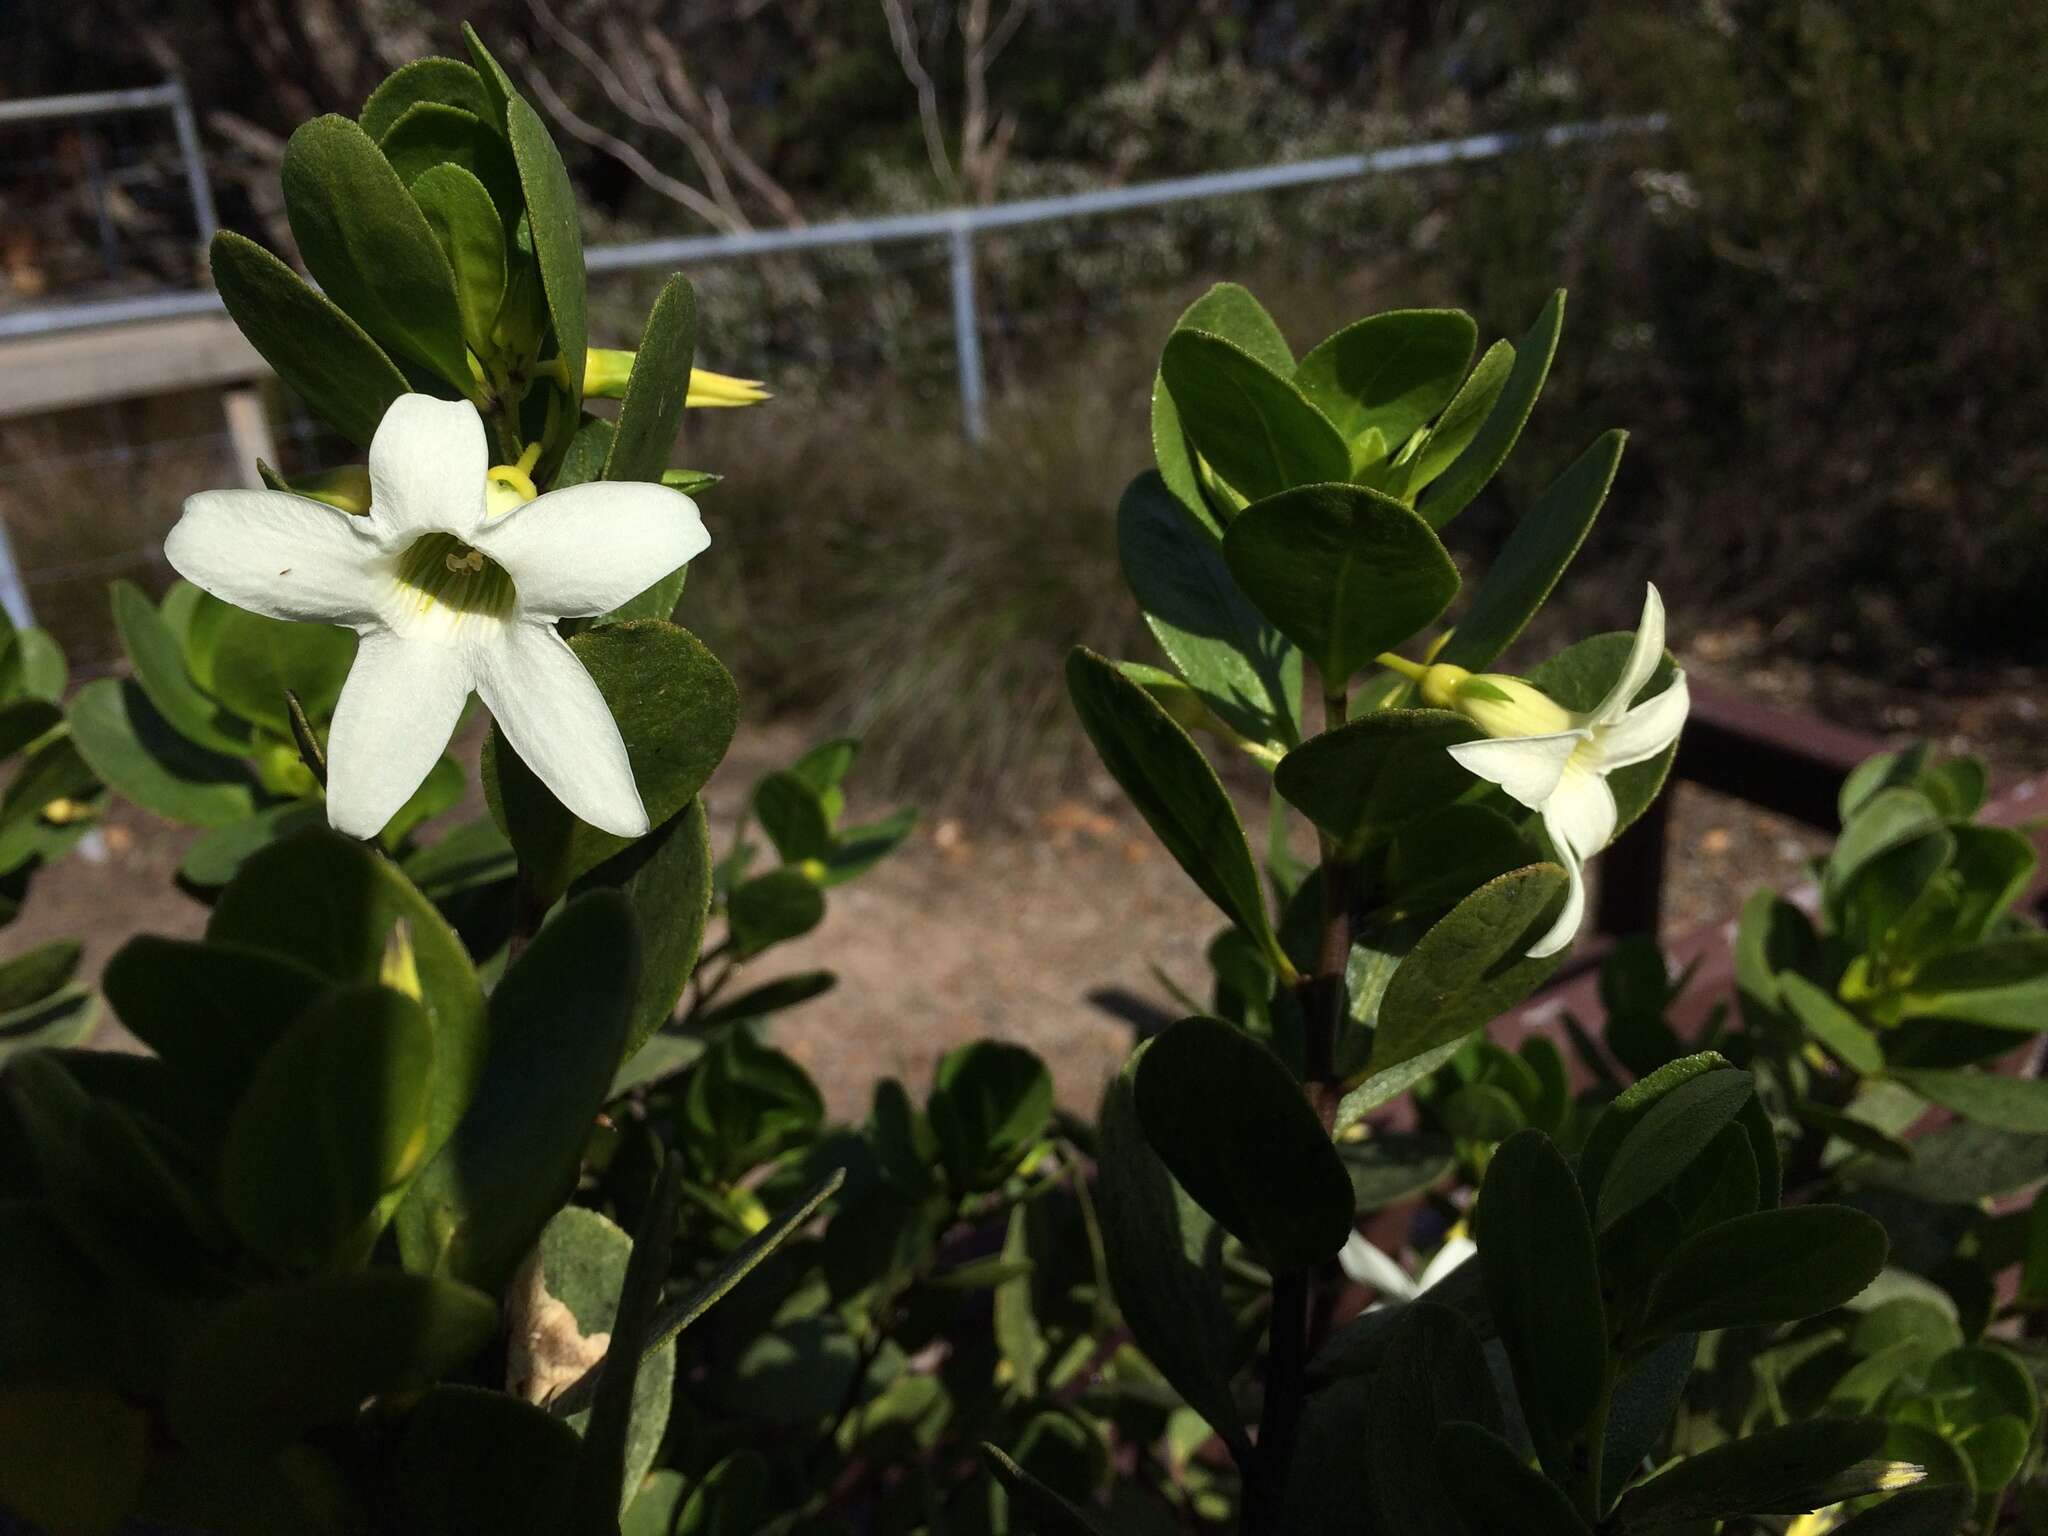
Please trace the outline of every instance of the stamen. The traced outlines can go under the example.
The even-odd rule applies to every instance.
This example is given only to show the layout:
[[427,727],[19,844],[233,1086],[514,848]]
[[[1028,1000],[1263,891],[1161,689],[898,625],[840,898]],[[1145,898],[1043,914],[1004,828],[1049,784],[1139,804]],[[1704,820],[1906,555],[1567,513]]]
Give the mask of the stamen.
[[503,618],[513,611],[517,594],[506,572],[477,550],[446,533],[431,533],[418,538],[397,560],[394,572],[397,602],[396,623],[427,621],[429,615],[439,615],[436,621],[457,627],[472,614]]

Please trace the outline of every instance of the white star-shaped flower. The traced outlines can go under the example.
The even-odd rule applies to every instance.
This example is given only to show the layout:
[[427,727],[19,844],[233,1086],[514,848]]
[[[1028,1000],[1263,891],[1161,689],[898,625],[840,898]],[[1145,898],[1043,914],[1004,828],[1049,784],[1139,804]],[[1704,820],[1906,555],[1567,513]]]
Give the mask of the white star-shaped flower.
[[710,540],[691,498],[655,483],[595,482],[551,492],[497,513],[487,506],[488,451],[483,421],[469,404],[407,394],[388,408],[369,449],[369,511],[359,517],[306,497],[266,490],[214,490],[190,497],[164,548],[167,560],[186,579],[227,602],[270,617],[348,626],[362,638],[334,714],[327,748],[329,821],[350,836],[374,837],[413,794],[449,742],[470,693],[477,692],[520,757],[572,813],[607,832],[637,837],[649,827],[620,733],[594,681],[554,627],[557,619],[601,614],[627,601],[705,550]]
[[1480,675],[1440,685],[1449,703],[1489,732],[1489,739],[1449,746],[1451,756],[1470,772],[1501,787],[1512,798],[1540,815],[1550,842],[1569,875],[1568,899],[1555,924],[1526,952],[1532,958],[1562,951],[1576,933],[1585,907],[1584,864],[1605,847],[1617,829],[1618,809],[1606,775],[1661,754],[1678,738],[1689,709],[1689,693],[1682,671],[1665,690],[1637,705],[1634,698],[1650,680],[1664,654],[1665,618],[1661,597],[1652,584],[1627,662],[1607,696],[1591,712],[1568,711],[1520,680]]
[[1448,1238],[1413,1279],[1396,1260],[1355,1231],[1338,1255],[1341,1268],[1354,1282],[1372,1287],[1381,1298],[1366,1309],[1375,1312],[1391,1302],[1411,1302],[1448,1276],[1478,1251],[1473,1241],[1461,1232]]

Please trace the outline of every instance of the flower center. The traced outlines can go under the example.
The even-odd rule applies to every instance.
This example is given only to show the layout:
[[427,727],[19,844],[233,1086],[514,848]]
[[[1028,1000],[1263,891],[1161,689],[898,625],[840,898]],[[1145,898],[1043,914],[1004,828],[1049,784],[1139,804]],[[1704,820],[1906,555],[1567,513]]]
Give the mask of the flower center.
[[515,610],[515,587],[504,569],[452,535],[438,532],[422,535],[399,557],[394,574],[399,594],[394,627],[407,628],[422,622],[459,626],[468,617],[505,618]]

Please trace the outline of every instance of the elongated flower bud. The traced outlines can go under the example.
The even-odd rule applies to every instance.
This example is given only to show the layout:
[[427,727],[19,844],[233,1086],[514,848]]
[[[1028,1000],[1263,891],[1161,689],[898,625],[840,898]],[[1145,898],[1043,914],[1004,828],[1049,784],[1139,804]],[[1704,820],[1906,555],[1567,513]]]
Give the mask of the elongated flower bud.
[[1475,674],[1451,664],[1430,665],[1419,682],[1423,701],[1433,707],[1454,710],[1474,722],[1490,736],[1498,738],[1554,735],[1578,728],[1578,718],[1533,685],[1505,674]]
[[[757,404],[771,397],[759,381],[742,379],[695,367],[690,372],[685,403],[688,408],[727,408]],[[624,349],[590,348],[586,354],[583,394],[591,398],[621,398],[625,393],[638,354]]]

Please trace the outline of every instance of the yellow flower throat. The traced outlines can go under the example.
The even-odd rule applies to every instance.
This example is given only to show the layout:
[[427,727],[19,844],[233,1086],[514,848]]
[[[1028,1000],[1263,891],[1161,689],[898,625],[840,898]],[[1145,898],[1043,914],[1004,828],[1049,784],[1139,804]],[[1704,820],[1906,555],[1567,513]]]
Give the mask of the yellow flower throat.
[[506,617],[515,609],[516,591],[508,573],[484,555],[448,533],[435,532],[420,536],[399,558],[395,573],[405,611],[411,616],[423,616],[439,608],[458,621],[467,616]]

